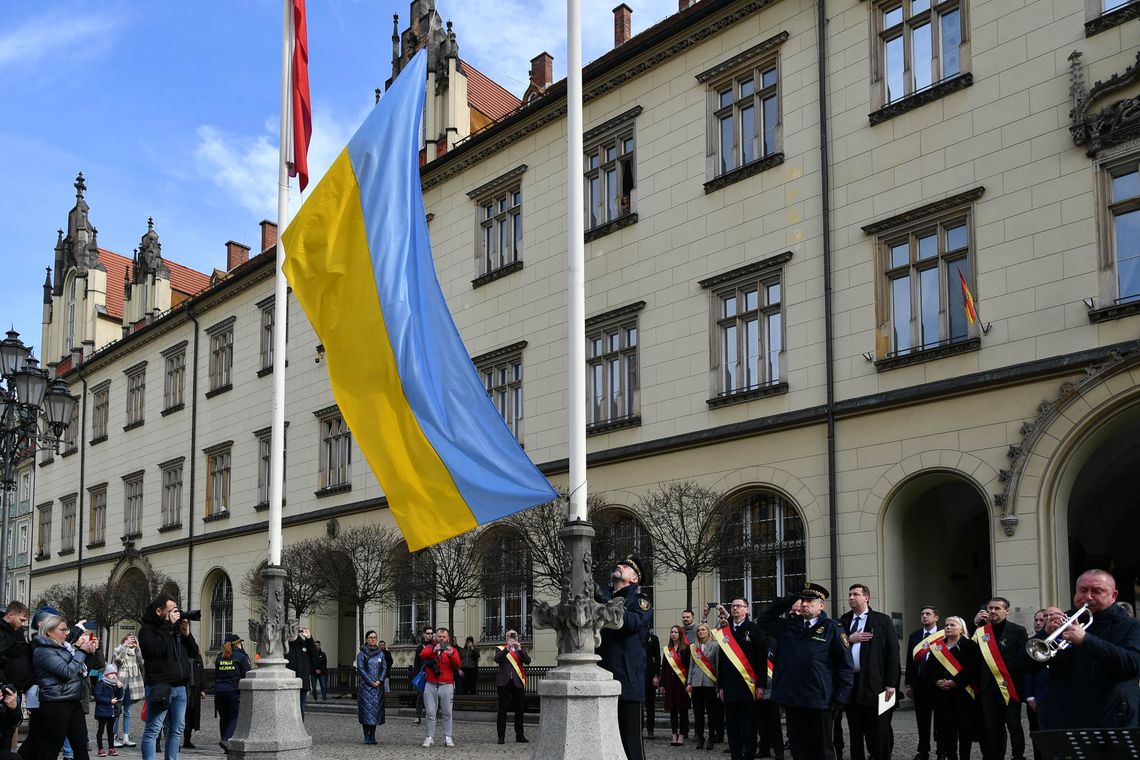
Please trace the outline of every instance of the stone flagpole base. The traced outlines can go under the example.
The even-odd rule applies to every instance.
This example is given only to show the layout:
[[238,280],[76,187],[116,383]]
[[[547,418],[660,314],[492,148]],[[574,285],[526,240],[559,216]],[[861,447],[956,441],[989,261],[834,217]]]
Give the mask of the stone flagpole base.
[[287,574],[280,567],[268,566],[262,572],[263,584],[262,601],[263,617],[261,621],[250,620],[250,638],[258,642],[258,652],[261,656],[255,666],[239,684],[240,700],[239,716],[235,734],[227,744],[227,757],[254,760],[310,760],[312,740],[305,730],[301,717],[299,697],[301,682],[286,666],[284,652],[288,642],[298,635],[298,621],[288,619],[284,603],[284,580]]

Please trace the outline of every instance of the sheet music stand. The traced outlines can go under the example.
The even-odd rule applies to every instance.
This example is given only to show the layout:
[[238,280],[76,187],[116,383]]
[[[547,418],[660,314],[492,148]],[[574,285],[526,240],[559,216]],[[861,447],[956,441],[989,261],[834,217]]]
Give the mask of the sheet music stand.
[[1117,729],[1070,729],[1039,731],[1031,733],[1031,738],[1035,747],[1046,760],[1127,760],[1140,757],[1140,729],[1132,728],[1119,728]]

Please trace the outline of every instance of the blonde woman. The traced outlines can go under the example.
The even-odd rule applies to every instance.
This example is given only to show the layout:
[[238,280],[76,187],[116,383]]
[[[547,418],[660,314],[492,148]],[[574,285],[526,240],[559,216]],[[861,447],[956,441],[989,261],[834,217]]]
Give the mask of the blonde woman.
[[[701,622],[696,629],[696,641],[690,648],[691,652],[687,689],[692,699],[697,740],[697,749],[712,750],[718,742],[723,741],[723,709],[717,697],[717,681],[716,677],[720,648],[712,638],[709,626]],[[706,714],[708,729],[707,742],[705,736]]]
[[143,657],[136,638],[132,632],[122,637],[120,645],[116,647],[113,653],[113,661],[118,669],[119,680],[125,691],[121,706],[121,717],[116,716],[113,728],[114,736],[113,747],[131,746],[137,746],[130,736],[134,703],[141,701],[144,697],[143,666]]

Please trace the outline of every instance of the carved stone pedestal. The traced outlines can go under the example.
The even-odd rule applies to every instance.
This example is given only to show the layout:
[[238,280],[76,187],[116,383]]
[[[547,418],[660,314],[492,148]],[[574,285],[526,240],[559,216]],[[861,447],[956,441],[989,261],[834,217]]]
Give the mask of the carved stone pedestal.
[[594,602],[590,544],[594,531],[588,522],[568,522],[560,533],[569,558],[570,577],[564,580],[561,603],[556,606],[536,602],[533,614],[535,628],[555,629],[559,647],[558,666],[547,674],[539,686],[541,713],[537,740],[532,746],[532,760],[562,759],[567,760],[625,760],[617,724],[617,702],[622,688],[611,674],[597,666],[600,658],[593,653],[600,641],[602,627],[621,628],[624,610],[620,600],[604,606]]
[[250,620],[250,638],[257,641],[260,658],[255,666],[239,684],[240,704],[238,723],[235,733],[228,743],[227,757],[262,760],[310,760],[312,740],[301,721],[299,698],[301,682],[286,666],[284,655],[288,642],[298,636],[297,620],[289,620],[284,603],[283,585],[286,574],[281,568],[270,566],[263,570],[263,616],[261,621]]

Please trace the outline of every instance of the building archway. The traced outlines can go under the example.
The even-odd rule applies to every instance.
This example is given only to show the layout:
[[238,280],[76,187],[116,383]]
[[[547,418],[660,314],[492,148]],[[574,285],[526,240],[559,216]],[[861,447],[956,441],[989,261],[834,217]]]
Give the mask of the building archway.
[[222,569],[217,569],[207,576],[202,598],[206,603],[203,610],[203,632],[208,634],[201,637],[207,642],[208,649],[214,651],[221,649],[226,634],[235,632],[234,611],[234,589],[230,578]]
[[807,534],[804,519],[794,503],[784,494],[770,488],[759,487],[732,495],[725,500],[728,538],[718,570],[718,597],[725,606],[733,598],[743,598],[751,604],[750,614],[755,617],[774,600],[804,587],[807,579]]
[[[882,548],[883,590],[872,589],[872,606],[889,613],[901,611],[903,630],[909,631],[919,627],[919,614],[923,606],[932,605],[939,609],[943,620],[952,614],[971,620],[977,608],[993,594],[989,501],[974,480],[954,470],[935,469],[922,471],[903,481],[885,501]],[[882,601],[875,599],[877,590]]]

